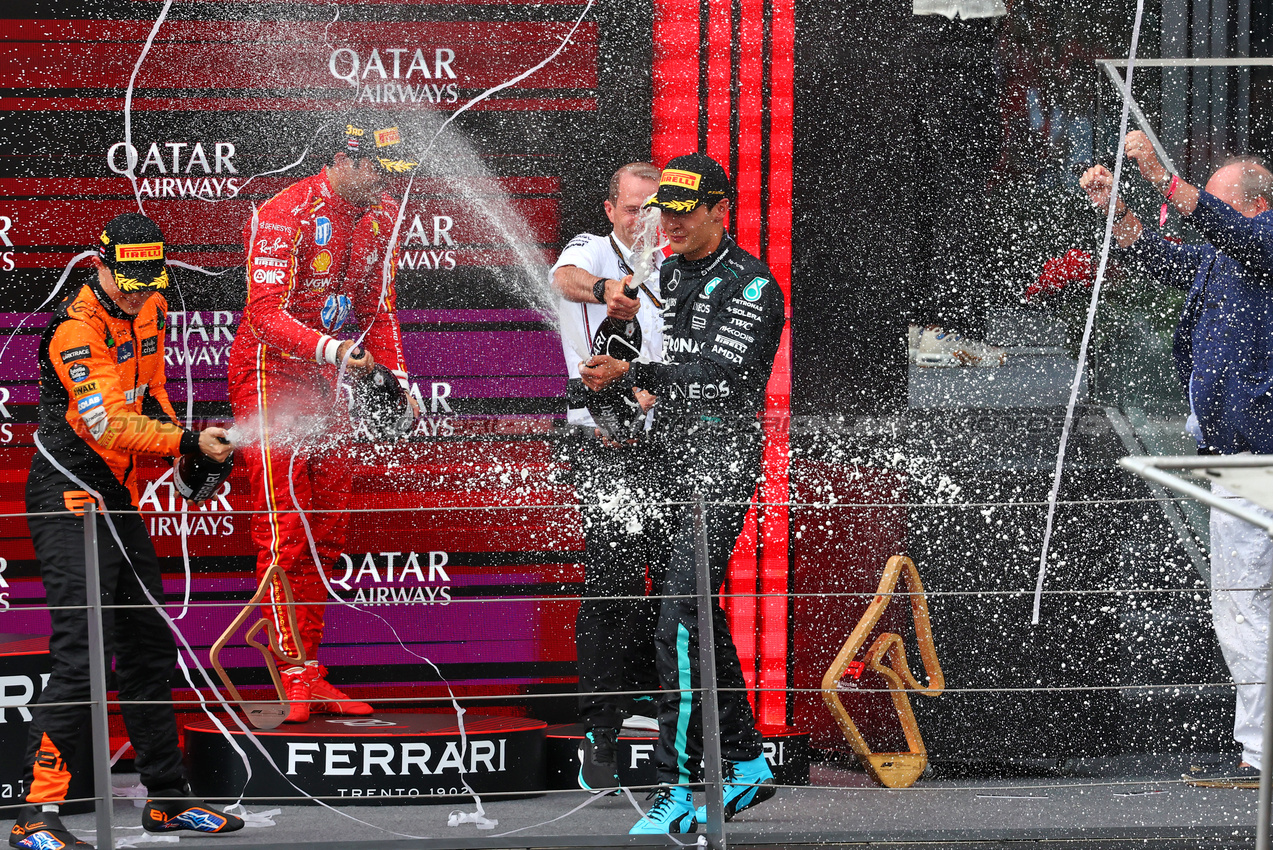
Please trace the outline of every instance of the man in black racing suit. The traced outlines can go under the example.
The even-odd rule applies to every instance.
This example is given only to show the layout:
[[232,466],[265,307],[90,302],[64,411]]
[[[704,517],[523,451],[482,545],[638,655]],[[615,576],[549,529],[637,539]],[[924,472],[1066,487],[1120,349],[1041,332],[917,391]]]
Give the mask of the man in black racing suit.
[[[675,253],[660,269],[664,308],[663,362],[625,362],[594,356],[580,375],[590,390],[621,380],[659,396],[651,437],[664,445],[663,491],[668,502],[685,502],[697,493],[703,495],[712,592],[718,593],[760,474],[763,437],[759,418],[785,319],[785,298],[766,265],[737,246],[724,230],[730,186],[723,167],[702,153],[674,158],[662,172],[659,190],[650,203],[663,209],[662,224]],[[659,716],[660,736],[655,755],[661,788],[653,806],[633,828],[632,833],[692,832],[705,818],[705,807],[695,810],[689,785],[701,772],[702,722],[699,677],[694,525],[691,507],[675,506],[670,524],[668,560],[656,640],[658,669],[664,694]],[[773,781],[745,692],[740,662],[719,601],[713,607],[722,743],[727,780],[725,800],[727,818],[772,796]]]

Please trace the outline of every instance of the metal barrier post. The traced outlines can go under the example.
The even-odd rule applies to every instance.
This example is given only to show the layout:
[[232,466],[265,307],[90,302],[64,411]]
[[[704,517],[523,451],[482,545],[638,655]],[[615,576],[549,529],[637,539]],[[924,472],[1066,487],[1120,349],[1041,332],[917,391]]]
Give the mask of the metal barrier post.
[[705,785],[707,818],[705,834],[711,847],[726,850],[723,799],[724,793],[720,731],[720,722],[713,619],[713,591],[709,561],[703,496],[696,493],[693,508],[697,586],[698,641],[703,735],[703,765]]
[[1273,764],[1270,764],[1270,755],[1273,751],[1273,624],[1269,629],[1264,689],[1265,709],[1262,733],[1262,747],[1258,799],[1256,845],[1257,850],[1270,850],[1270,824],[1271,802],[1273,798]]
[[114,847],[112,831],[112,809],[113,803],[110,768],[111,759],[107,705],[106,672],[107,662],[103,634],[103,617],[96,520],[98,515],[96,503],[85,504],[84,522],[85,567],[90,690],[91,700],[93,771],[97,802],[95,806],[97,829],[95,845],[106,850]]

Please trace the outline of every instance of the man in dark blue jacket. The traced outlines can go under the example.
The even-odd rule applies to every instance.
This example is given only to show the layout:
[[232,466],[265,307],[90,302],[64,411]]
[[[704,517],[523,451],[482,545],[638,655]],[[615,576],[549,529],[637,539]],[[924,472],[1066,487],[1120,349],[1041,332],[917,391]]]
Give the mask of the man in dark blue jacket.
[[[740,248],[724,229],[731,186],[722,165],[700,153],[673,158],[661,174],[658,192],[648,203],[662,208],[662,225],[674,254],[661,265],[660,282],[664,301],[663,362],[623,361],[595,355],[580,371],[582,381],[593,391],[620,381],[658,396],[650,440],[663,450],[659,473],[666,501],[673,503],[656,643],[656,662],[664,695],[659,715],[660,736],[655,755],[661,789],[648,813],[630,830],[634,833],[685,833],[706,821],[705,807],[694,808],[690,785],[699,775],[704,748],[699,675],[694,525],[686,503],[696,494],[703,495],[711,591],[718,594],[760,474],[763,437],[758,416],[764,411],[766,389],[785,322],[785,298],[767,265]],[[712,605],[722,752],[727,783],[724,790],[726,819],[773,796],[775,788],[747,697],[738,657],[722,607]]]
[[[1158,159],[1145,133],[1134,131],[1126,139],[1126,153],[1172,206],[1209,241],[1201,245],[1177,245],[1146,229],[1119,199],[1113,235],[1118,246],[1113,255],[1137,266],[1165,284],[1189,291],[1172,346],[1176,367],[1190,402],[1189,432],[1197,440],[1200,454],[1273,453],[1273,213],[1273,176],[1259,157],[1234,157],[1214,173],[1202,191],[1170,174]],[[1229,787],[1257,787],[1263,760],[1264,685],[1265,676],[1270,612],[1269,587],[1273,572],[1273,543],[1262,531],[1220,510],[1211,510],[1212,614],[1218,639],[1236,688],[1235,738],[1244,750],[1240,764],[1185,776],[1192,784]],[[1098,209],[1108,209],[1113,176],[1101,165],[1084,173],[1080,183]],[[1232,495],[1216,485],[1212,490],[1231,499]]]

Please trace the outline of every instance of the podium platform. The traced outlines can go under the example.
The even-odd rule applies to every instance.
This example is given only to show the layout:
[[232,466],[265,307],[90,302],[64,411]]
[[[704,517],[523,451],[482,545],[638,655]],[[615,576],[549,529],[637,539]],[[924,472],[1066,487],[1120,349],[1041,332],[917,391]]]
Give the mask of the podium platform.
[[[789,727],[759,725],[758,729],[764,741],[764,753],[779,785],[807,785],[809,781],[810,759],[809,734]],[[581,723],[550,725],[546,731],[546,766],[548,787],[552,789],[578,788],[577,780],[579,768],[577,752],[585,731]],[[658,783],[653,758],[658,733],[626,730],[620,731],[618,762],[620,783],[627,787],[651,786]]]
[[337,805],[447,802],[446,798],[433,795],[465,793],[461,773],[475,792],[532,794],[546,790],[544,750],[546,724],[539,720],[510,717],[465,715],[464,728],[468,747],[463,749],[455,714],[386,714],[363,717],[316,716],[304,724],[285,724],[272,730],[251,730],[265,754],[236,726],[226,721],[233,743],[247,756],[251,775],[238,752],[210,719],[185,725],[188,774],[195,794],[210,799],[233,799],[243,794],[259,803],[306,804],[316,797]]

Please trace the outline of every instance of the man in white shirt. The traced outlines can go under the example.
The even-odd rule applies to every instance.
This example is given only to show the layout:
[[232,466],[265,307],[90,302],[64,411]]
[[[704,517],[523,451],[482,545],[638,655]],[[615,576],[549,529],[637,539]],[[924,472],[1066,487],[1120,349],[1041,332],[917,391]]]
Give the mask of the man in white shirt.
[[[639,162],[625,165],[613,175],[604,208],[614,230],[607,236],[582,233],[570,241],[552,269],[568,375],[568,435],[563,444],[583,513],[585,545],[585,587],[576,623],[581,718],[585,728],[579,782],[584,789],[596,791],[618,789],[617,738],[620,725],[634,725],[632,716],[649,718],[657,711],[653,696],[659,685],[654,665],[654,632],[658,610],[657,601],[645,600],[647,567],[654,571],[657,509],[651,505],[654,491],[649,482],[651,447],[643,441],[603,438],[586,404],[596,396],[583,386],[578,366],[594,352],[575,351],[568,340],[585,340],[596,348],[598,329],[608,315],[621,320],[636,319],[641,331],[641,357],[660,360],[663,323],[658,271],[663,254],[655,252],[653,268],[645,281],[630,281],[636,297],[625,296],[623,282],[636,262],[633,253],[643,202],[657,191],[660,172],[653,164]],[[637,391],[637,399],[646,410],[654,399]],[[652,571],[652,587],[659,588],[660,577]],[[648,719],[646,728],[657,729],[656,721]]]

